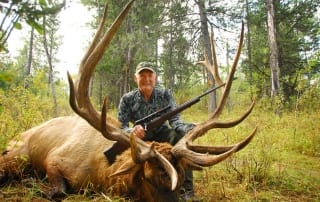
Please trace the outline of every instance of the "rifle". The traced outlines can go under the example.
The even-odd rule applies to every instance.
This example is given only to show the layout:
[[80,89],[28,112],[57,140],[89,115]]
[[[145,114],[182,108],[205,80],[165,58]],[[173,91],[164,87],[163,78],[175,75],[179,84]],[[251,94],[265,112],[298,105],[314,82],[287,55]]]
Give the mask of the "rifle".
[[[141,125],[143,126],[146,133],[151,130],[160,126],[166,121],[177,114],[190,107],[200,101],[201,98],[225,85],[227,83],[224,83],[220,85],[206,91],[200,95],[180,105],[174,109],[162,115],[160,114],[172,107],[170,105],[163,108],[143,118],[136,121],[135,121],[134,125]],[[115,160],[115,156],[119,154],[126,150],[129,146],[118,142],[115,142],[114,144],[110,146],[107,150],[104,151],[105,156],[107,157],[111,165]]]
[[[224,83],[220,85],[206,91],[200,95],[180,105],[173,110],[170,111],[149,121],[149,115],[137,121],[136,121],[134,125],[139,125],[139,124],[143,126],[145,130],[145,132],[149,131],[160,126],[166,121],[170,119],[172,117],[190,107],[195,104],[199,102],[201,98],[214,91],[220,88],[226,84],[227,83]],[[158,111],[164,111],[171,107],[169,106],[168,106]]]

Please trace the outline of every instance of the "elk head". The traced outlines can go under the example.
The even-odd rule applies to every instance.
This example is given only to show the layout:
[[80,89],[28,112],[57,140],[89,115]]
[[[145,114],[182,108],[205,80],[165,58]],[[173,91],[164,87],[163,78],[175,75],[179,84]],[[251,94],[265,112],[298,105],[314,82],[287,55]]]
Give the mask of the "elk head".
[[[70,104],[73,110],[102,134],[106,138],[115,141],[119,141],[126,145],[130,146],[132,159],[136,164],[141,164],[145,162],[156,160],[166,172],[170,179],[170,189],[175,190],[179,184],[179,176],[175,167],[173,161],[184,161],[187,167],[193,169],[200,169],[204,166],[211,166],[225,159],[235,152],[241,149],[247,145],[253,137],[256,130],[244,140],[237,144],[226,147],[203,146],[191,144],[195,139],[203,135],[209,130],[213,128],[225,128],[235,126],[247,117],[253,108],[253,104],[250,108],[241,118],[232,122],[224,123],[219,121],[218,118],[224,106],[230,90],[234,73],[240,53],[243,39],[243,29],[240,42],[234,65],[231,70],[225,86],[222,98],[216,112],[211,115],[208,120],[198,125],[192,130],[186,134],[184,138],[179,141],[174,147],[170,147],[169,153],[164,154],[157,149],[157,143],[153,143],[149,144],[127,133],[113,125],[107,118],[107,98],[104,102],[101,113],[96,111],[93,106],[88,95],[89,91],[89,84],[96,65],[102,57],[112,38],[123,21],[134,1],[130,0],[123,10],[113,23],[107,32],[103,34],[103,28],[106,18],[106,13],[107,9],[105,8],[103,17],[96,34],[91,44],[80,65],[77,82],[74,84],[71,77],[68,72],[68,79],[70,86]],[[122,170],[121,168],[111,176],[119,175],[127,172],[129,168],[124,166]]]

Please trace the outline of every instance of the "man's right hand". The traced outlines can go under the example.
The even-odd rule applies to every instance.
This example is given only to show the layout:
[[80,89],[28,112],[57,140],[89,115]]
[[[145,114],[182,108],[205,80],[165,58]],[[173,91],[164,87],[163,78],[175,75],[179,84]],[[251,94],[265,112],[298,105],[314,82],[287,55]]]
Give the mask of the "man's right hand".
[[135,125],[137,126],[134,126],[132,131],[136,136],[137,137],[141,139],[143,139],[145,136],[145,131],[143,127],[144,126],[139,125]]

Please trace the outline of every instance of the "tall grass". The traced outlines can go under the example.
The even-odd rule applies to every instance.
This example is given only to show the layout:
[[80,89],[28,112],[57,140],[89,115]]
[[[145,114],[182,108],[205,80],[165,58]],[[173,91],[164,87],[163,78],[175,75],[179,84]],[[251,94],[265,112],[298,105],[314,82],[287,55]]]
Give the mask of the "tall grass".
[[[258,132],[253,140],[248,146],[225,161],[210,168],[206,168],[204,172],[196,172],[197,192],[209,201],[225,200],[226,201],[296,201],[320,201],[320,164],[318,163],[320,159],[320,126],[319,111],[315,111],[306,113],[299,113],[298,117],[296,112],[283,112],[280,117],[273,112],[264,110],[258,103],[251,115],[245,121],[234,128],[230,129],[215,129],[207,133],[204,137],[200,138],[197,142],[201,144],[220,145],[228,145],[238,142],[252,131],[258,125]],[[232,120],[239,116],[240,111],[245,111],[245,108],[239,106],[235,108],[221,119]],[[195,120],[195,114],[199,114],[199,119],[205,119],[206,115],[202,113],[191,111],[183,116],[188,120]]]
[[[242,123],[231,129],[215,129],[210,131],[203,137],[199,138],[196,143],[209,145],[226,145],[233,144],[239,141],[247,135],[257,126],[258,132],[253,140],[248,146],[225,161],[210,168],[206,168],[204,172],[196,172],[196,185],[198,194],[209,201],[320,201],[320,163],[318,163],[320,159],[320,111],[317,106],[314,110],[309,110],[309,105],[302,111],[295,110],[291,111],[279,106],[275,106],[282,111],[275,114],[276,110],[268,105],[268,100],[263,99],[258,101],[251,115]],[[241,90],[242,84],[238,83],[229,100],[221,120],[231,120],[235,119],[245,112],[251,101],[250,96]],[[207,119],[206,109],[192,108],[182,113],[183,117],[186,121],[200,122]]]
[[[52,99],[48,95],[40,94],[36,94],[30,90],[18,86],[13,88],[12,86],[10,90],[4,91],[0,90],[0,147],[3,151],[4,144],[9,140],[16,136],[18,136],[21,132],[31,128],[53,117],[54,112]],[[67,94],[63,95],[59,95],[58,103],[59,109],[61,115],[70,114],[72,112],[69,106],[67,98]]]

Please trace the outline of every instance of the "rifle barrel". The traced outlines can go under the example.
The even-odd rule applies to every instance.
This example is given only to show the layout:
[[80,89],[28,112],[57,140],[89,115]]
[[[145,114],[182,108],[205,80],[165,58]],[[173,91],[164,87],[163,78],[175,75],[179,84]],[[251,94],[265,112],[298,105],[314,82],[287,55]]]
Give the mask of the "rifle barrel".
[[170,108],[172,107],[169,105],[157,111],[150,114],[145,117],[143,117],[143,118],[136,121],[135,121],[134,125],[138,125],[146,121],[150,118],[152,118],[152,117],[162,113],[163,112],[169,109]]
[[[164,122],[168,120],[175,115],[190,107],[196,103],[200,101],[200,98],[220,88],[226,84],[227,83],[224,83],[220,85],[208,90],[200,95],[180,105],[174,109],[160,116],[155,118],[149,122],[145,122],[150,116],[150,115],[146,117],[135,122],[135,125],[139,124],[144,123],[144,125],[145,131],[161,126]],[[165,107],[168,108],[169,106]],[[160,110],[163,111],[165,110]]]
[[208,90],[202,94],[198,96],[200,98],[218,89],[225,85],[227,83],[222,83],[224,84],[221,84],[213,88]]

